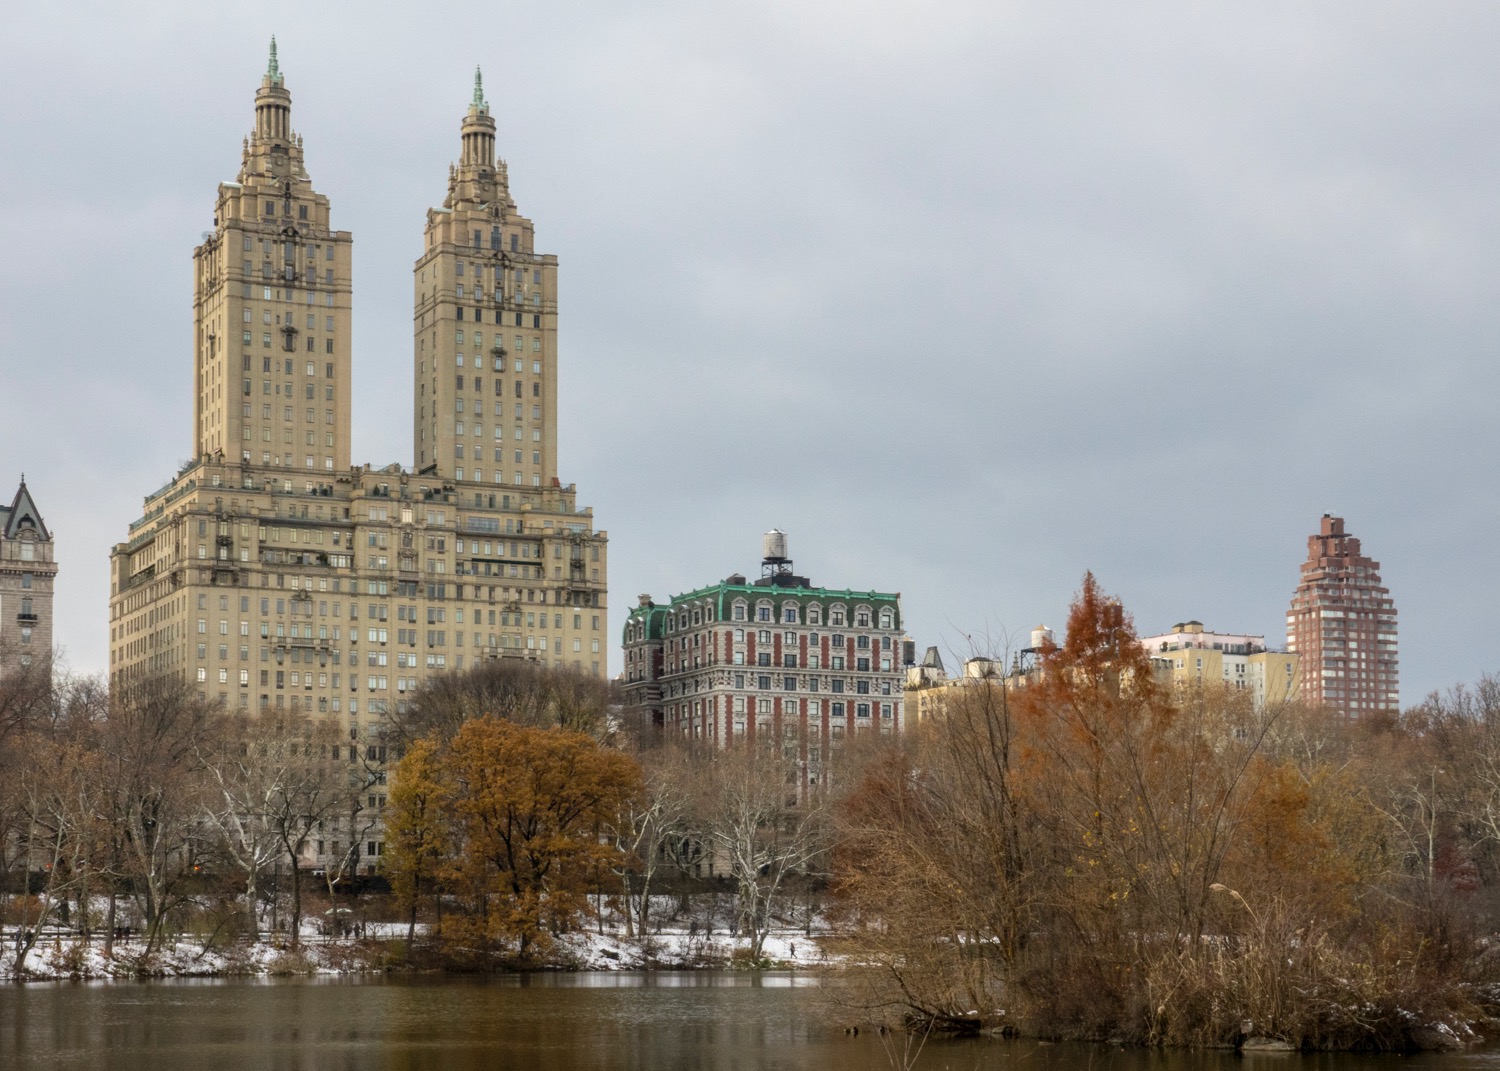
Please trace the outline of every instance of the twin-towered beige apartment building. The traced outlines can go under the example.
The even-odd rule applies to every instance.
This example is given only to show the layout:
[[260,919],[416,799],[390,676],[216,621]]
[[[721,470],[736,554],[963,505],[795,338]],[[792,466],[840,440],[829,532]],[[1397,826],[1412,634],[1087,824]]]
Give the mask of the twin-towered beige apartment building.
[[557,258],[537,251],[533,223],[517,211],[478,74],[443,204],[426,210],[423,251],[413,270],[413,467],[351,465],[350,406],[353,382],[351,233],[334,228],[329,198],[313,188],[274,44],[237,175],[217,188],[212,230],[194,252],[193,344],[194,458],[146,500],[143,512],[111,554],[110,681],[113,688],[165,674],[195,683],[202,696],[245,711],[284,710],[344,718],[352,736],[378,747],[385,720],[430,673],[465,669],[489,659],[517,658],[603,677],[606,671],[607,538],[557,474]]

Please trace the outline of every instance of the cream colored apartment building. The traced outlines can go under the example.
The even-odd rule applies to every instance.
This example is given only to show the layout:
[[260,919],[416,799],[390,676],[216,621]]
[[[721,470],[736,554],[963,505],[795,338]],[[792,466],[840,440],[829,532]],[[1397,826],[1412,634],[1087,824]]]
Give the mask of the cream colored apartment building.
[[329,198],[313,189],[273,44],[238,175],[218,188],[212,230],[194,252],[194,458],[145,501],[143,512],[111,554],[110,677],[113,686],[167,674],[187,680],[228,708],[298,710],[341,719],[358,739],[383,740],[385,719],[431,674],[467,669],[486,659],[519,658],[602,677],[606,673],[607,537],[556,474],[556,257],[534,253],[532,222],[516,213],[504,162],[495,160],[495,125],[478,83],[462,127],[461,156],[441,207],[427,211],[424,252],[415,265],[414,468],[350,465],[352,235],[332,227]]
[[1177,687],[1204,686],[1217,683],[1230,690],[1247,692],[1258,710],[1299,698],[1298,654],[1268,650],[1263,635],[1222,634],[1206,631],[1199,621],[1175,624],[1169,633],[1145,638],[1141,641],[1159,678],[1170,681]]

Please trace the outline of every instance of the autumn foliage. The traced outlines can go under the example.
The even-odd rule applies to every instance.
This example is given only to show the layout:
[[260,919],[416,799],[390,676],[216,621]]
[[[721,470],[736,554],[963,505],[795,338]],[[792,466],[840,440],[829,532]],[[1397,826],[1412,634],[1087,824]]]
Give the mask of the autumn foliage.
[[403,757],[391,795],[383,869],[413,916],[424,897],[432,902],[439,947],[450,959],[534,961],[546,955],[553,936],[571,929],[589,912],[589,895],[620,862],[614,831],[643,790],[640,768],[629,755],[603,747],[585,733],[523,725],[492,716],[466,720],[449,741],[419,740]]
[[1158,684],[1127,613],[1086,575],[1061,646],[1047,648],[1025,681],[975,681],[914,737],[869,767],[841,809],[835,885],[859,955],[868,967],[856,972],[868,1007],[894,1009],[918,1023],[961,1029],[997,1026],[1032,1034],[1183,1044],[1232,1044],[1249,1032],[1314,1047],[1407,1047],[1421,1043],[1420,1030],[1471,1011],[1469,932],[1478,920],[1453,911],[1456,884],[1439,880],[1443,868],[1460,873],[1464,837],[1457,812],[1441,818],[1440,780],[1397,775],[1393,787],[1371,781],[1377,768],[1390,777],[1431,745],[1410,734],[1392,733],[1383,747],[1295,708],[1256,710],[1238,694],[1214,686],[1180,693]]

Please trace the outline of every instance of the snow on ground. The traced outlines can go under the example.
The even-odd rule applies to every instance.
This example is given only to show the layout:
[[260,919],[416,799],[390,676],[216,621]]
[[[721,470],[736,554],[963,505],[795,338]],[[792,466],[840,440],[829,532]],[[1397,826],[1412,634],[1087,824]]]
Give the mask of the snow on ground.
[[[596,929],[564,935],[558,942],[562,946],[558,959],[582,970],[691,969],[728,966],[748,958],[749,939],[732,937],[726,933],[708,934],[677,930],[654,933],[645,938],[626,939],[621,931],[598,933]],[[833,961],[815,940],[799,929],[769,934],[763,945],[761,962],[755,966],[784,969],[811,968],[833,965]]]
[[[189,938],[169,941],[148,959],[142,940],[117,940],[108,956],[101,937],[86,943],[76,935],[45,935],[27,957],[20,978],[31,980],[97,979],[148,977],[208,977],[354,973],[375,968],[380,955],[376,942],[401,941],[406,935],[405,923],[363,923],[361,937],[331,938],[321,935],[313,922],[305,926],[299,949],[291,949],[286,935],[209,950]],[[737,965],[789,969],[829,966],[834,962],[804,929],[777,930],[766,938],[759,963],[748,962],[749,940],[723,932],[709,933],[690,923],[677,928],[665,928],[644,938],[626,938],[622,928],[606,925],[604,934],[595,927],[560,936],[552,960],[561,969],[585,970],[700,969]],[[0,982],[18,980],[13,932],[0,935]]]
[[[335,963],[346,957],[330,954],[337,947],[332,944],[308,944],[298,952],[264,941],[205,951],[192,941],[169,942],[148,958],[142,940],[116,941],[112,953],[107,955],[102,939],[97,938],[86,944],[78,937],[44,938],[26,958],[21,978],[31,980],[95,979],[144,977],[247,976],[301,973],[340,973]],[[15,949],[11,943],[0,957],[0,981],[17,981]]]

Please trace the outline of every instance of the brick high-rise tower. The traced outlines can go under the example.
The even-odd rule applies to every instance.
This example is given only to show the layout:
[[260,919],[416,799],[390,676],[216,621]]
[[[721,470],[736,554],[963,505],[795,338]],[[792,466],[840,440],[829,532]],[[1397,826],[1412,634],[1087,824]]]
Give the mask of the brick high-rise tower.
[[1360,540],[1346,534],[1342,518],[1324,514],[1319,533],[1308,538],[1308,558],[1301,566],[1301,578],[1287,615],[1288,650],[1300,656],[1301,696],[1313,705],[1321,705],[1351,719],[1399,707],[1396,610],[1388,589],[1382,586],[1378,562],[1361,554]]

